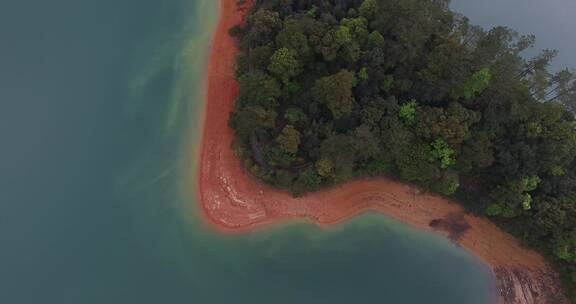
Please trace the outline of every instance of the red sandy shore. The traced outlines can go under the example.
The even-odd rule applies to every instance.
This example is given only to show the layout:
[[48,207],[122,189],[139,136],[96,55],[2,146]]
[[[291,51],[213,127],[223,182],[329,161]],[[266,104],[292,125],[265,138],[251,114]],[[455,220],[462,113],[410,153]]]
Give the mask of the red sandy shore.
[[[208,68],[208,82],[206,108],[198,174],[199,200],[206,219],[216,229],[226,232],[241,232],[291,218],[306,218],[320,225],[334,224],[368,211],[376,211],[417,227],[446,235],[448,233],[432,229],[429,224],[432,220],[448,218],[452,215],[464,213],[460,206],[444,198],[424,193],[417,188],[385,178],[351,182],[336,188],[307,195],[302,198],[294,198],[286,192],[270,188],[256,181],[246,173],[232,151],[233,133],[227,122],[238,92],[238,86],[234,78],[234,60],[237,50],[233,40],[228,34],[228,29],[241,22],[246,9],[237,9],[236,0],[220,0],[220,20],[212,42]],[[499,229],[487,219],[464,215],[464,219],[471,227],[460,239],[459,244],[491,266],[497,276],[501,296],[500,303],[545,303],[554,296],[556,303],[567,303],[561,294],[557,277],[550,269],[543,257],[533,251],[523,248],[515,238]]]

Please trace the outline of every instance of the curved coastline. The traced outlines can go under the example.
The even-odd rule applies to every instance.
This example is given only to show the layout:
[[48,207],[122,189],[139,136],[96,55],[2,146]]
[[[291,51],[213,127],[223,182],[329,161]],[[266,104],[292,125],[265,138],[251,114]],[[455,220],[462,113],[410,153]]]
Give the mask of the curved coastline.
[[307,195],[301,198],[294,198],[286,192],[268,187],[251,178],[244,170],[232,150],[233,132],[228,126],[228,117],[233,108],[238,91],[238,86],[234,78],[234,60],[237,50],[234,41],[228,34],[228,29],[241,22],[247,8],[239,9],[235,0],[219,0],[220,15],[209,54],[207,91],[197,184],[199,201],[205,218],[212,227],[226,233],[239,233],[261,228],[275,222],[297,218],[308,219],[321,226],[335,224],[364,212],[375,211],[419,228],[441,234],[448,237],[452,236],[449,230],[430,227],[431,222],[448,220],[456,216],[470,227],[457,240],[460,245],[490,266],[496,277],[501,303],[570,303],[562,294],[559,278],[541,255],[523,247],[514,237],[502,231],[487,219],[464,214],[464,210],[459,205],[444,198],[426,193],[419,188],[385,178],[355,181],[335,188]]

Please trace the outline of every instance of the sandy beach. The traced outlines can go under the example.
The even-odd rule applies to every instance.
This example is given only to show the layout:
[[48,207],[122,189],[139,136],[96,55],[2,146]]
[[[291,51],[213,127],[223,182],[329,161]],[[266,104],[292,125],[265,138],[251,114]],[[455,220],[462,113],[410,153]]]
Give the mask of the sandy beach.
[[[247,12],[247,8],[239,9],[236,5],[236,0],[220,0],[220,20],[212,41],[207,73],[208,82],[202,142],[199,165],[197,192],[204,217],[211,226],[225,233],[239,233],[254,229],[260,229],[266,225],[294,218],[304,218],[323,226],[338,223],[364,212],[379,212],[408,224],[453,238],[466,250],[477,256],[492,268],[497,278],[501,303],[570,303],[561,293],[559,279],[540,254],[522,247],[518,240],[501,230],[487,219],[464,214],[463,209],[456,203],[441,197],[430,194],[418,188],[386,178],[351,182],[332,189],[310,194],[300,198],[294,198],[288,193],[271,188],[258,182],[246,173],[232,151],[233,133],[227,122],[238,92],[238,86],[234,78],[234,59],[237,49],[233,40],[228,34],[228,29],[242,21],[242,16]],[[452,224],[455,221],[465,225],[467,229],[455,237]]]

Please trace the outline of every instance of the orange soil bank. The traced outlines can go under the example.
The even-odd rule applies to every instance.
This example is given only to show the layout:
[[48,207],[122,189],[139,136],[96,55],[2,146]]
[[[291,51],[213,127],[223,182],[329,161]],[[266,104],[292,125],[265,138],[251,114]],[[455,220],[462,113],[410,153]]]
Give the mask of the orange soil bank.
[[[234,77],[234,65],[237,48],[233,40],[228,34],[228,29],[240,23],[247,9],[238,9],[235,0],[220,0],[220,19],[212,42],[208,67],[208,82],[203,134],[199,165],[198,188],[199,201],[206,219],[216,229],[227,232],[240,232],[291,218],[305,218],[321,225],[334,224],[364,212],[371,211],[379,212],[422,229],[435,231],[429,226],[432,220],[445,219],[454,214],[460,214],[464,211],[460,206],[444,198],[424,193],[417,188],[385,178],[355,181],[332,189],[306,195],[302,198],[294,198],[286,192],[274,189],[260,183],[246,173],[232,151],[233,133],[228,126],[228,119],[239,89]],[[562,294],[558,277],[549,267],[543,257],[533,251],[523,248],[515,238],[499,229],[487,219],[466,215],[464,219],[471,227],[460,237],[459,244],[491,266],[497,277],[501,303],[569,303]],[[448,234],[436,229],[437,233]]]

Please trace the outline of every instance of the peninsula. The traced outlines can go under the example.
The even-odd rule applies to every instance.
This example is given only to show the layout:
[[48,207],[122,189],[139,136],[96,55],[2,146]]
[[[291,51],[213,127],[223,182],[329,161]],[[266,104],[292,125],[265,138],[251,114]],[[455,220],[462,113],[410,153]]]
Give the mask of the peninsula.
[[[349,1],[363,5],[331,18],[322,13],[325,8],[310,4],[307,10],[294,13],[283,11],[279,13],[259,1],[239,6],[235,0],[220,0],[220,19],[212,42],[208,68],[208,83],[198,177],[199,200],[206,219],[215,228],[223,232],[238,233],[280,221],[298,218],[307,219],[323,226],[337,223],[364,212],[379,212],[414,226],[447,236],[489,265],[497,277],[501,303],[570,303],[563,292],[560,277],[541,254],[524,247],[517,238],[499,228],[488,216],[470,214],[458,203],[434,192],[448,196],[460,190],[480,196],[493,189],[481,177],[499,158],[485,131],[469,134],[488,112],[471,101],[494,98],[491,83],[498,77],[497,64],[477,64],[474,68],[442,70],[454,57],[467,54],[446,54],[462,46],[462,39],[481,32],[464,34],[437,47],[437,62],[419,68],[421,77],[434,83],[434,90],[413,80],[411,84],[398,76],[408,71],[398,71],[392,66],[385,69],[391,73],[379,74],[366,63],[360,63],[360,53],[374,51],[368,58],[377,58],[379,50],[392,46],[386,42],[392,38],[371,29],[379,27],[368,23],[378,4],[399,1]],[[304,111],[294,104],[275,105],[283,114],[274,116],[268,126],[266,108],[262,105],[254,111],[261,120],[252,123],[240,114],[249,101],[236,102],[247,95],[255,103],[260,96],[271,94],[277,102],[285,94],[293,96],[304,90],[298,82],[314,84],[308,100],[319,104],[318,115],[330,115],[335,121],[323,140],[329,142],[316,148],[326,150],[348,148],[347,153],[362,154],[361,166],[350,168],[341,160],[301,154],[305,129],[318,127],[310,119],[310,109]],[[537,187],[550,184],[535,174],[520,178],[518,188],[501,186],[496,194],[512,199],[479,206],[484,214],[509,221],[535,209],[544,196],[538,196]],[[414,147],[415,153],[403,151],[405,159],[383,153],[354,150],[356,143],[346,138],[348,124],[353,125],[354,134],[364,143],[373,137],[371,123],[378,124],[384,115],[395,116],[388,128],[403,128],[407,133],[380,137],[399,140],[414,138],[406,144]],[[289,47],[303,36],[317,34],[326,47],[312,57],[327,60],[348,60],[347,68],[337,71],[322,64],[315,65],[316,73],[325,75],[313,81],[306,79],[295,81],[307,68],[297,60],[303,56],[304,48]],[[234,39],[229,32],[244,40],[250,32],[246,27],[240,27],[246,14],[250,15],[249,26],[260,25],[263,32],[254,35],[277,35],[281,28],[290,28],[292,32],[270,40],[286,45],[256,52],[247,60],[243,43]],[[489,39],[508,42],[497,56],[510,52],[512,47],[527,48],[532,37],[514,38],[512,33],[497,29]],[[533,118],[530,112],[523,117],[522,136],[537,136],[551,128],[544,117]],[[297,21],[323,20],[330,25],[321,33],[307,33]],[[553,166],[536,169],[560,179],[568,174],[563,166],[568,160],[560,159]],[[555,119],[553,123],[573,120],[554,105],[542,109]],[[246,75],[259,55],[266,63],[265,73]],[[372,102],[358,100],[360,90],[388,98]],[[441,85],[439,76],[457,75],[468,80]],[[463,25],[448,30],[479,30],[465,23],[467,19],[450,15]],[[523,77],[530,78],[545,58],[539,56]],[[362,107],[375,109],[353,119],[347,119]],[[275,85],[265,81],[271,74],[283,86],[276,91]],[[434,5],[432,1],[413,0],[406,3]],[[395,175],[419,185],[413,185],[390,178]],[[493,104],[495,112],[511,110],[501,105]],[[267,143],[278,151],[264,153]],[[425,96],[431,101],[427,105],[416,100]],[[464,155],[479,156],[463,163]],[[442,14],[449,12],[445,6],[436,7]],[[258,86],[248,80],[260,77]],[[392,93],[402,97],[390,102]],[[331,42],[326,37],[328,31],[334,36]],[[375,90],[369,84],[378,78]],[[418,84],[418,93],[408,97]],[[263,135],[251,130],[268,130]],[[269,102],[271,96],[265,96],[261,102]],[[428,155],[422,160],[417,157],[424,152]],[[452,103],[442,104],[444,99],[452,99]],[[268,92],[254,93],[268,88]],[[575,152],[569,146],[567,153]]]

